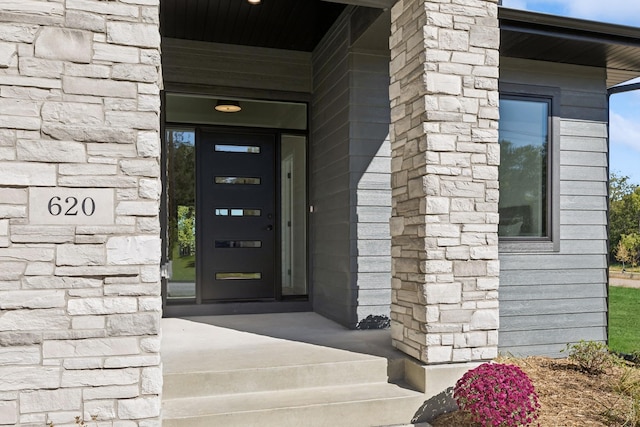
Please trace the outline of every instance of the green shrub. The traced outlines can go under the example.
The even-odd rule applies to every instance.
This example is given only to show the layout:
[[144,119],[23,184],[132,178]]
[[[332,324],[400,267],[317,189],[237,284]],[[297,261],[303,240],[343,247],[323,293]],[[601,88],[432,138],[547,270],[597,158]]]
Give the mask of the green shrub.
[[640,427],[640,371],[636,368],[631,368],[627,367],[622,375],[614,385],[614,389],[618,394],[630,397],[631,401],[628,405],[623,404],[619,401],[607,406],[606,410],[603,414],[606,418],[610,420],[612,424],[628,427]]
[[586,341],[582,340],[575,344],[567,344],[567,346],[562,352],[567,351],[569,355],[568,359],[572,362],[578,365],[579,369],[590,374],[596,375],[604,372],[615,364],[617,358],[609,352],[608,348],[604,343],[595,341]]

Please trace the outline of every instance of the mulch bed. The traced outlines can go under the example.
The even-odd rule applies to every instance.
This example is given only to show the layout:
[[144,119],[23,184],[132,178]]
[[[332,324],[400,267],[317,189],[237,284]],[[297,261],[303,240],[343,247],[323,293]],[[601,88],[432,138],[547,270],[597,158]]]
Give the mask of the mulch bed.
[[[625,424],[625,417],[631,412],[631,398],[616,392],[616,387],[625,371],[624,367],[614,367],[599,375],[592,375],[579,371],[574,364],[565,359],[553,359],[542,357],[530,357],[525,359],[509,358],[500,360],[500,362],[517,365],[529,376],[535,387],[541,406],[538,422],[540,426],[559,426],[564,427],[581,426],[634,426],[634,424]],[[478,425],[470,422],[464,414],[459,411],[441,416],[431,423],[435,427],[478,427]],[[634,369],[636,376],[640,381],[640,369]]]

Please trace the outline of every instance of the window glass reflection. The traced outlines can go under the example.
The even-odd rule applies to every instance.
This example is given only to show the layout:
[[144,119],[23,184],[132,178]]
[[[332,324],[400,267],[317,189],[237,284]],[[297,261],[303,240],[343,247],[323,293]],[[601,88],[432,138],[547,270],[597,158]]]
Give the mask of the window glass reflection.
[[167,287],[167,298],[172,299],[195,298],[195,269],[196,257],[195,238],[196,234],[195,189],[195,133],[193,129],[167,129],[166,138],[168,153],[167,159],[168,231],[168,253],[171,275]]
[[262,241],[247,241],[225,240],[215,240],[215,248],[262,248]]
[[215,216],[235,216],[239,217],[246,216],[261,216],[261,209],[248,209],[224,208],[220,208],[215,210]]
[[221,145],[215,144],[215,151],[219,152],[236,153],[245,153],[256,154],[260,153],[260,147],[256,146],[252,146],[230,145]]
[[524,98],[500,98],[500,114],[499,135],[501,158],[499,169],[500,187],[499,212],[500,216],[499,233],[501,237],[547,237],[548,194],[547,183],[548,147],[550,100],[546,99]]
[[223,273],[216,273],[215,276],[216,280],[258,280],[262,277],[261,273],[251,273],[229,272],[225,272]]
[[260,178],[246,177],[234,177],[222,176],[215,177],[215,184],[225,184],[248,185],[258,185],[262,182]]

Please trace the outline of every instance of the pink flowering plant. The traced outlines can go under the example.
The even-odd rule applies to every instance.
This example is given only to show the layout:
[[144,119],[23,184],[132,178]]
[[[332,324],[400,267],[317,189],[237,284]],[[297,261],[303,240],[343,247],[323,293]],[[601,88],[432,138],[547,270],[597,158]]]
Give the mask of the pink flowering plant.
[[457,382],[454,388],[454,398],[461,411],[468,413],[473,422],[479,423],[484,427],[510,427],[531,426],[537,419],[540,406],[533,384],[527,375],[518,366],[496,363],[485,363],[476,368],[469,371],[461,378]]

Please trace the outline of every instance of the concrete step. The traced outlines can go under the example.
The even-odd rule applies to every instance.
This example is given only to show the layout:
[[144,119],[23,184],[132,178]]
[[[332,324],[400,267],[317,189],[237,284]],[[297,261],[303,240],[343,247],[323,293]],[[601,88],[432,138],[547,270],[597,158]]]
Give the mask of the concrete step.
[[[303,327],[297,324],[300,319],[287,316],[274,324],[267,319],[251,316],[240,326],[232,324],[223,326],[166,318],[163,327],[163,362],[164,380],[163,403],[163,427],[265,426],[283,427],[292,426],[368,427],[408,424],[424,402],[423,394],[388,382],[388,376],[399,379],[398,368],[405,366],[402,359],[396,359],[394,351],[374,352],[379,346],[376,340],[368,341],[365,337],[379,338],[380,333],[361,335],[330,325],[327,333],[324,329],[328,321],[307,315]],[[240,329],[258,328],[263,321],[278,333],[260,330],[249,332]],[[292,324],[305,333],[303,337],[291,334]],[[306,342],[311,337],[314,343]]]
[[413,416],[418,410],[423,401],[423,394],[393,384],[385,383],[370,383],[357,385],[322,387],[212,396],[166,399],[163,404],[163,427],[257,426],[266,427],[298,427],[302,424],[306,427],[361,427],[384,426],[410,422]]
[[171,399],[193,397],[256,392],[302,388],[309,388],[348,385],[387,382],[387,361],[382,358],[360,358],[352,360],[326,360],[322,362],[307,363],[301,358],[296,363],[283,366],[246,367],[241,369],[230,369],[223,365],[217,370],[213,367],[206,371],[200,371],[165,373],[163,395],[165,399]]

